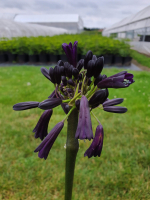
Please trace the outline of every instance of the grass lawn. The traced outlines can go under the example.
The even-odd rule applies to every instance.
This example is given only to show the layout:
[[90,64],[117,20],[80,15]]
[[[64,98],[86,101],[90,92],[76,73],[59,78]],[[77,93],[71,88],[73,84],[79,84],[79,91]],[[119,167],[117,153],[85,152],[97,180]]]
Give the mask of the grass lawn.
[[[96,108],[94,112],[103,125],[104,131],[104,144],[101,157],[91,158],[84,157],[84,153],[91,143],[90,141],[80,141],[80,147],[77,158],[75,172],[73,196],[73,200],[127,200],[150,199],[150,72],[134,72],[136,82],[128,88],[124,89],[109,89],[109,98],[116,98],[120,97],[125,99],[122,105],[128,107],[128,112],[124,114],[115,114],[105,112]],[[53,89],[53,85],[40,73],[40,67],[27,67],[1,67],[0,70],[0,159],[0,199],[21,200],[43,200],[64,199],[65,161],[65,151],[64,147],[66,139],[67,122],[54,144],[46,161],[42,159],[38,158],[38,154],[33,152],[36,147],[40,144],[40,139],[35,139],[32,131],[42,112],[39,108],[18,112],[12,110],[13,104],[26,101],[41,101],[47,98]],[[49,124],[49,130],[53,128],[55,124],[61,121],[65,116],[60,106],[59,107],[54,109],[53,115]],[[104,69],[103,73],[110,75],[121,71],[117,69]],[[93,132],[95,132],[97,123],[92,117],[93,125]]]
[[147,56],[140,53],[136,51],[132,50],[132,55],[133,59],[134,59],[140,64],[149,68],[150,68],[150,57]]

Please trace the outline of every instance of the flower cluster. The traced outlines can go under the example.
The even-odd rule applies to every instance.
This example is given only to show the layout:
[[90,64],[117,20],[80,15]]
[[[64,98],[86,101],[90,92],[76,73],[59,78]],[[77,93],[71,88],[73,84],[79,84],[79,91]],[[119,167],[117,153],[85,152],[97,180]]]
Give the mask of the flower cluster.
[[[45,110],[39,120],[33,131],[35,134],[35,138],[39,138],[44,141],[35,149],[35,152],[39,152],[38,157],[46,159],[52,146],[63,127],[65,119],[67,119],[73,109],[78,109],[79,113],[78,125],[76,131],[75,138],[82,140],[86,139],[90,140],[93,139],[90,147],[85,152],[84,156],[88,156],[88,158],[98,156],[100,157],[103,145],[104,132],[101,124],[97,118],[94,114],[92,110],[95,108],[99,108],[104,110],[104,111],[116,113],[124,113],[128,110],[125,107],[115,106],[123,102],[123,98],[112,99],[108,99],[109,93],[108,88],[125,88],[134,82],[133,78],[133,74],[127,73],[127,71],[123,71],[112,76],[108,77],[104,74],[102,75],[101,73],[103,69],[104,61],[104,56],[98,58],[90,51],[87,52],[84,59],[82,59],[77,62],[77,46],[78,42],[76,40],[73,46],[71,42],[69,45],[63,42],[62,47],[68,59],[68,62],[64,62],[61,60],[59,60],[54,68],[50,67],[49,70],[43,67],[41,69],[42,74],[50,81],[55,85],[55,89],[50,95],[47,99],[41,102],[26,102],[15,104],[12,108],[17,111],[29,109],[38,107],[41,109]],[[48,124],[53,112],[52,109],[60,105],[61,105],[66,115],[64,120],[55,125],[55,126],[48,134],[47,130],[48,128]],[[90,113],[94,116],[98,123],[98,125],[96,129],[95,136],[93,136],[91,117]]]

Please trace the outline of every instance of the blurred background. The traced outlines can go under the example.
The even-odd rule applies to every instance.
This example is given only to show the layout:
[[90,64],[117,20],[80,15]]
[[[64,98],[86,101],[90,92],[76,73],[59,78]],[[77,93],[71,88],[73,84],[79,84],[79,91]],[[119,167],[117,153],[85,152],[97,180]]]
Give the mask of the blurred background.
[[[104,69],[102,73],[110,76],[123,70],[127,70],[134,75],[135,83],[128,88],[122,89],[109,89],[110,98],[124,98],[123,106],[128,107],[128,112],[123,115],[103,112],[102,110],[95,110],[94,112],[102,124],[104,129],[104,144],[102,153],[100,158],[84,158],[84,153],[89,146],[91,142],[79,141],[80,149],[77,157],[74,181],[73,200],[102,199],[115,199],[119,200],[128,199],[150,199],[150,113],[150,4],[148,0],[130,0],[123,1],[115,0],[109,1],[88,0],[85,2],[69,0],[62,1],[38,0],[17,0],[11,1],[9,0],[0,1],[0,135],[1,139],[0,144],[0,199],[22,200],[45,199],[64,199],[65,169],[65,150],[67,123],[54,144],[46,161],[38,158],[38,155],[34,153],[35,148],[40,144],[40,140],[34,138],[32,131],[43,112],[39,109],[35,109],[18,112],[12,111],[12,106],[18,102],[31,101],[41,101],[47,98],[54,89],[53,84],[48,81],[40,72],[40,67],[44,65],[47,69],[51,66],[55,66],[58,60],[68,61],[62,49],[62,43],[66,43],[78,41],[78,51],[77,60],[83,59],[88,50],[91,50],[97,57],[104,56]],[[56,124],[64,118],[64,114],[62,109],[59,107],[54,109],[54,114],[50,121],[48,130],[50,131]],[[93,134],[98,123],[92,118]]]

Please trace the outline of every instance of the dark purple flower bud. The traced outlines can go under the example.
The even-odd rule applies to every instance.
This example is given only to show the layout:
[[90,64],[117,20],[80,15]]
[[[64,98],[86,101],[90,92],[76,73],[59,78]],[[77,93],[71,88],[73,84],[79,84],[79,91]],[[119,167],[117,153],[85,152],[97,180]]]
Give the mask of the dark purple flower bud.
[[56,83],[54,74],[54,70],[51,66],[49,69],[49,75],[51,79],[51,81],[55,84]]
[[57,66],[64,66],[64,62],[61,60],[60,59],[57,63]]
[[44,67],[42,67],[41,70],[42,74],[49,80],[52,82],[51,77],[49,75],[49,71]]
[[79,72],[80,72],[84,65],[84,59],[80,59],[78,63],[77,64],[77,68]]
[[124,99],[122,98],[118,98],[114,99],[108,100],[103,103],[103,107],[107,106],[111,106],[115,105],[120,104],[122,103]]
[[94,60],[96,63],[97,58],[96,55],[93,55],[92,60]]
[[18,111],[30,109],[38,107],[39,103],[40,102],[30,101],[28,102],[24,102],[18,103],[13,106],[13,110]]
[[43,137],[46,137],[48,133],[47,134],[48,124],[50,119],[53,112],[51,108],[50,110],[48,110],[44,111],[39,120],[37,124],[33,130],[33,131],[35,134],[35,138],[39,138],[38,137],[42,140],[45,138]]
[[94,60],[90,60],[87,65],[87,71],[86,75],[88,78],[93,76],[94,67],[95,65],[95,61]]
[[44,158],[46,160],[48,156],[50,150],[57,137],[62,129],[64,125],[64,124],[63,120],[62,122],[60,122],[57,124],[55,126],[45,138],[40,145],[36,148],[34,152],[39,152],[38,154],[39,158]]
[[64,65],[65,69],[65,73],[67,77],[72,78],[72,74],[73,66],[71,65],[67,62],[65,62]]
[[79,99],[75,101],[76,108],[79,110],[80,108],[80,99]]
[[63,83],[64,86],[68,85],[67,84],[67,80],[65,76],[62,76],[61,79]]
[[78,124],[75,136],[75,138],[80,139],[87,139],[91,140],[93,137],[92,126],[90,114],[89,106],[87,98],[84,96],[83,95],[80,101],[80,108],[79,115]]
[[96,157],[96,156],[100,157],[102,150],[103,145],[104,133],[102,125],[98,125],[96,129],[95,137],[94,137],[93,141],[90,146],[86,151],[84,155],[84,156],[88,156],[88,158],[91,158],[92,156]]
[[84,61],[84,69],[87,69],[87,65],[90,60],[92,60],[93,55],[92,51],[89,50],[85,56]]
[[116,113],[123,113],[127,112],[127,108],[118,106],[105,106],[103,107],[104,111]]
[[102,79],[102,75],[100,73],[97,78],[96,78],[94,82],[94,86],[96,86]]
[[73,47],[71,42],[70,41],[69,45],[65,43],[62,44],[62,47],[64,51],[65,52],[69,62],[71,64],[75,67],[76,67],[77,59],[77,46],[78,42],[76,41],[75,40]]
[[64,66],[60,66],[60,70],[61,76],[65,76],[65,70]]
[[80,73],[78,77],[79,80],[82,80],[82,74]]
[[109,77],[99,82],[97,85],[99,88],[123,88],[127,87],[134,82],[133,78],[133,74],[132,74],[127,73],[119,76],[115,76],[115,75],[111,77]]
[[78,77],[79,73],[78,69],[74,68],[73,67],[72,74],[75,78],[76,80]]
[[96,60],[93,72],[94,78],[98,77],[98,76],[101,72],[103,68],[104,62],[104,57],[102,57],[104,56],[100,57]]
[[62,103],[61,106],[66,114],[68,114],[69,110],[69,105],[65,103]]
[[55,82],[59,85],[61,82],[61,74],[60,67],[56,65],[54,68],[54,74]]
[[39,103],[38,107],[41,109],[46,110],[51,109],[58,106],[62,103],[62,100],[58,98],[53,98],[45,100],[40,103]]
[[67,81],[69,85],[75,86],[75,84],[73,80],[71,79],[70,79]]
[[100,90],[96,92],[95,93],[91,98],[89,101],[89,105],[90,104],[92,108],[94,108],[105,102],[107,98],[109,93],[108,94],[108,89],[104,89],[106,90]]

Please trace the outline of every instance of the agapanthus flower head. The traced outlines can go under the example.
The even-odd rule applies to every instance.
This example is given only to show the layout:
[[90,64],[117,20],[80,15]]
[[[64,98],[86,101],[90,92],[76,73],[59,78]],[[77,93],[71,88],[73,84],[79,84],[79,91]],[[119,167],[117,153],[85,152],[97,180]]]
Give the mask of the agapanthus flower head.
[[[128,110],[125,107],[115,106],[123,102],[122,98],[113,99],[109,100],[109,93],[108,88],[123,88],[128,87],[134,82],[133,78],[133,74],[128,73],[127,71],[123,71],[109,77],[102,73],[103,68],[104,64],[104,56],[97,58],[90,49],[86,54],[85,58],[80,60],[77,63],[77,46],[78,42],[76,40],[73,45],[70,42],[69,44],[63,43],[62,47],[68,59],[68,63],[66,60],[59,60],[55,66],[48,69],[43,67],[41,69],[42,74],[53,84],[55,89],[53,91],[47,99],[41,102],[32,101],[26,102],[18,103],[13,106],[13,109],[17,111],[20,110],[24,110],[34,108],[39,108],[45,110],[33,131],[35,134],[35,138],[39,137],[43,141],[35,151],[39,151],[39,157],[46,159],[51,148],[55,140],[62,129],[64,124],[64,120],[68,118],[71,112],[76,108],[79,112],[77,129],[75,134],[75,138],[83,140],[87,139],[89,140],[93,139],[93,135],[91,117],[91,113],[98,122],[99,122],[96,116],[94,116],[93,109],[100,109],[109,112],[120,113],[124,113]],[[85,156],[91,157],[92,156],[100,156],[102,148],[103,142],[103,129],[102,125],[98,125],[94,139],[89,149],[86,151]],[[52,109],[58,106],[61,106],[63,110],[65,115],[65,119],[59,123],[52,129],[48,135],[47,134],[48,124],[53,112]]]

